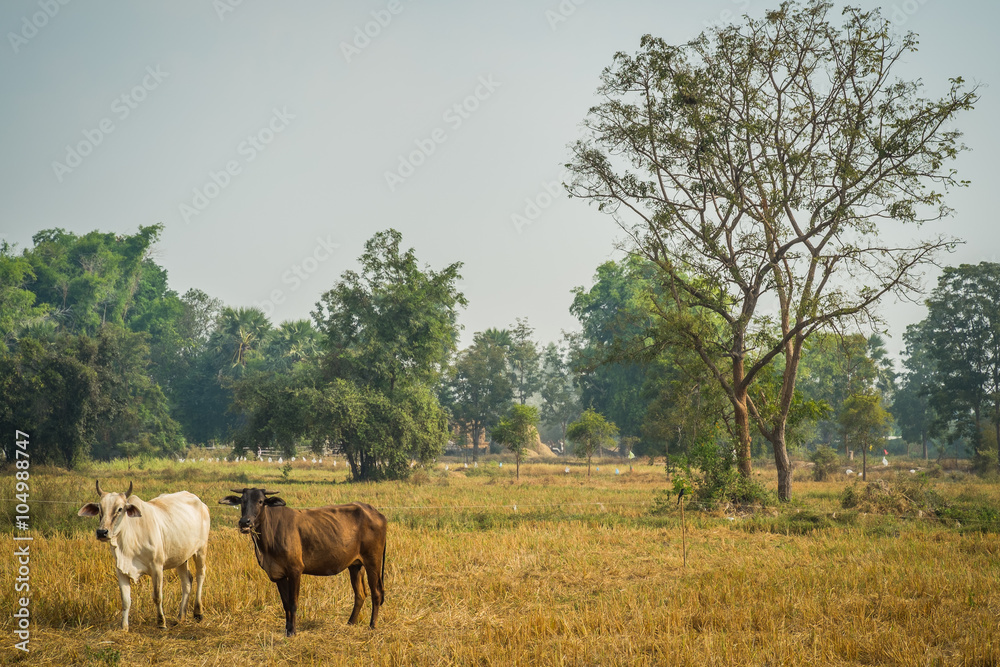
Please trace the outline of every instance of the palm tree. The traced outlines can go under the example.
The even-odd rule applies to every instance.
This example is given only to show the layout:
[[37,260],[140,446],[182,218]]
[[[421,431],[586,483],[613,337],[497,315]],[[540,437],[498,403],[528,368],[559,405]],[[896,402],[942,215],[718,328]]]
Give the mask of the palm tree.
[[289,368],[292,364],[317,357],[320,350],[321,336],[308,319],[283,322],[272,334],[267,355],[272,365],[282,368]]
[[244,369],[249,361],[260,354],[267,341],[268,335],[271,331],[271,324],[261,309],[252,307],[234,309],[227,306],[220,315],[215,347],[218,352],[228,357],[231,369]]

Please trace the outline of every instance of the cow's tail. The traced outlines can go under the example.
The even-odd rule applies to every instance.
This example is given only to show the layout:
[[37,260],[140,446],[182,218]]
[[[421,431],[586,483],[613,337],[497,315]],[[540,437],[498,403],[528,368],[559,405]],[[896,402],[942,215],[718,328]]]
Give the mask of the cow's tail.
[[382,600],[383,604],[385,599],[384,589],[385,567],[387,539],[385,539],[383,545],[383,555],[381,573],[379,583],[379,587]]

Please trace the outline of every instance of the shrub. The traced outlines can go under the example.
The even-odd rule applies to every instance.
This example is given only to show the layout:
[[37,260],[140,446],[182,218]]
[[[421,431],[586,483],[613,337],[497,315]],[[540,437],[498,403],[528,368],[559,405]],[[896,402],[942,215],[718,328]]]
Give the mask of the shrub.
[[408,482],[416,486],[421,486],[430,483],[430,476],[427,470],[423,468],[419,468],[412,473],[408,479]]
[[834,474],[839,465],[839,457],[836,451],[827,445],[820,445],[809,457],[815,466],[812,472],[814,481],[824,481]]
[[878,479],[866,483],[856,480],[845,488],[841,498],[842,507],[875,514],[904,514],[919,511],[935,512],[937,508],[945,505],[938,493],[931,487],[926,476],[897,473],[895,477],[888,480]]
[[977,475],[986,477],[996,475],[998,468],[998,452],[992,447],[980,447],[974,454],[971,460],[971,471]]
[[[774,504],[774,495],[756,480],[743,478],[736,467],[732,450],[726,445],[714,442],[706,442],[692,448],[689,461],[685,468],[687,478],[693,481],[693,496],[695,501],[710,507],[727,504],[746,505],[750,504],[768,506]],[[696,468],[701,475],[692,474],[692,468]]]

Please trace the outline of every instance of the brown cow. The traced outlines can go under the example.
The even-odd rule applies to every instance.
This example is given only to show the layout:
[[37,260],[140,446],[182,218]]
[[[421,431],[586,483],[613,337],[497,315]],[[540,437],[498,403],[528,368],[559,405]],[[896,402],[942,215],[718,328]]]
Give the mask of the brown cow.
[[355,596],[353,611],[347,623],[356,624],[365,598],[361,568],[366,570],[372,601],[371,628],[375,628],[380,606],[385,598],[383,585],[387,527],[387,519],[367,503],[355,503],[302,510],[288,508],[282,499],[274,496],[277,492],[254,488],[244,488],[218,502],[225,505],[240,506],[242,510],[239,526],[241,533],[250,534],[258,562],[269,578],[277,584],[286,617],[286,637],[296,634],[295,621],[301,574],[330,576],[348,569]]

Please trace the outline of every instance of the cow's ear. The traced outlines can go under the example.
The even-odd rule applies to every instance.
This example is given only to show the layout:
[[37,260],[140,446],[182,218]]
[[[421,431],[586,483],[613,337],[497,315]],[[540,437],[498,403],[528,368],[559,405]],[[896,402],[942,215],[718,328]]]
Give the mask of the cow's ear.
[[141,512],[137,506],[130,504],[125,505],[125,510],[128,517],[136,518],[142,516]]
[[99,506],[95,503],[86,503],[78,512],[78,516],[84,516],[88,517],[99,516],[100,512]]
[[278,506],[284,506],[287,504],[279,497],[270,497],[265,500],[265,505],[273,507]]
[[240,506],[242,500],[241,496],[229,495],[219,501],[218,500],[219,504],[233,506]]

